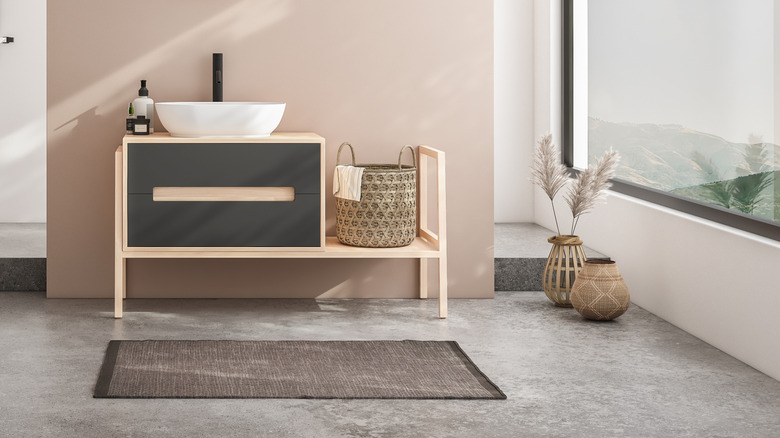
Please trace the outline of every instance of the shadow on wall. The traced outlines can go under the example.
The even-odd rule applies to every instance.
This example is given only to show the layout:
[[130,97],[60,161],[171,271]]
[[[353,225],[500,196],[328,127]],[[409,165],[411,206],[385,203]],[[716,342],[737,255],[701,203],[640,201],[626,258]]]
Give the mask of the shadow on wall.
[[[327,138],[326,187],[330,187],[337,145],[347,140],[356,145],[359,162],[394,162],[403,144],[427,144],[453,153],[448,155],[448,174],[463,169],[486,178],[485,187],[469,178],[449,179],[449,225],[452,285],[492,296],[492,141],[492,7],[467,1],[394,2],[254,0],[213,1],[172,0],[164,2],[139,0],[133,8],[146,11],[141,32],[136,14],[127,12],[126,5],[100,0],[76,0],[69,2],[48,2],[48,138],[49,274],[50,296],[110,296],[113,283],[113,152],[121,142],[127,105],[135,96],[141,79],[147,79],[151,97],[156,101],[211,101],[211,52],[223,52],[225,57],[225,101],[287,101],[287,109],[279,131],[313,131]],[[393,268],[375,278],[385,291],[396,278],[402,284],[415,284],[416,264],[410,261],[376,261]],[[335,232],[332,195],[326,194],[328,235]],[[369,269],[355,260],[342,260],[339,269],[353,272]],[[194,260],[174,264],[180,275],[188,270]],[[283,272],[295,272],[295,261],[284,261]],[[319,291],[324,294],[334,286],[324,285]],[[231,281],[238,290],[246,285]],[[134,264],[140,269],[153,263]]]
[[[136,33],[139,28],[135,14],[130,14],[118,5],[106,5],[104,1],[80,1],[90,13],[83,14],[84,26],[74,26],[74,38],[84,41],[94,40],[91,49],[68,54],[75,59],[62,65],[67,71],[94,62],[95,53],[101,55],[102,66],[86,71],[71,72],[80,78],[79,83],[49,95],[49,116],[56,124],[70,115],[84,112],[89,105],[98,103],[100,113],[117,115],[120,122],[127,109],[127,103],[135,97],[139,80],[144,77],[150,80],[151,96],[169,96],[177,100],[210,100],[210,55],[211,51],[221,51],[220,47],[231,47],[251,34],[259,32],[289,15],[289,2],[280,0],[259,2],[250,0],[204,4],[194,7],[189,1],[186,6],[174,1],[162,6],[158,2],[140,1],[135,4],[142,11],[144,2],[148,4],[142,36]],[[115,40],[88,37],[95,31],[95,19],[106,26],[105,16],[111,16],[110,33]],[[49,5],[49,14],[55,14],[57,8],[70,8],[71,5]],[[53,50],[72,51],[67,42]],[[116,14],[116,9],[123,9],[122,14]],[[116,34],[115,29],[127,29]]]
[[[407,11],[388,4],[383,8],[361,2],[350,5],[349,15],[340,15],[338,21],[328,20],[333,8],[325,2],[316,2],[296,7],[287,0],[208,2],[195,8],[187,1],[183,12],[180,2],[139,1],[138,8],[148,2],[149,12],[144,35],[132,35],[137,23],[134,14],[116,14],[115,8],[98,0],[80,0],[92,13],[79,15],[83,23],[72,23],[73,38],[84,43],[81,50],[75,50],[69,42],[49,41],[52,52],[68,55],[59,68],[67,86],[55,87],[49,92],[49,125],[58,126],[96,105],[98,114],[112,116],[120,127],[129,101],[134,98],[141,78],[148,79],[151,96],[158,101],[208,101],[211,95],[211,52],[225,52],[225,101],[289,101],[289,110],[279,129],[284,131],[286,121],[294,129],[310,129],[327,110],[329,116],[359,127],[364,125],[356,122],[368,115],[376,120],[382,133],[393,134],[399,131],[421,131],[468,109],[460,98],[464,91],[483,87],[472,71],[476,60],[453,56],[470,38],[469,32],[460,32],[445,41],[427,41],[419,36],[426,20],[410,20]],[[96,19],[107,31],[104,38],[94,38]],[[361,19],[368,15],[382,15],[383,28],[375,27],[376,21]],[[49,7],[51,15],[72,6],[55,4]],[[475,63],[492,63],[492,52],[488,51]],[[103,65],[87,69],[81,67],[96,63],[98,57]],[[428,111],[419,118],[419,103]],[[103,13],[111,15],[110,25],[103,18]],[[415,50],[426,43],[432,44],[424,50]],[[128,33],[117,33],[115,29],[128,29]]]

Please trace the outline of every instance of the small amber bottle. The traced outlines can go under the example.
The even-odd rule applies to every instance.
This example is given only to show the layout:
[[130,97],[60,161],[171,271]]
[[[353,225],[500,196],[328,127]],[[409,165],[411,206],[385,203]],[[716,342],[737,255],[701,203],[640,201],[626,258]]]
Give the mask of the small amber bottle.
[[133,103],[131,102],[129,105],[128,114],[126,120],[126,133],[128,134],[132,134],[134,130],[133,126],[135,121],[135,119]]

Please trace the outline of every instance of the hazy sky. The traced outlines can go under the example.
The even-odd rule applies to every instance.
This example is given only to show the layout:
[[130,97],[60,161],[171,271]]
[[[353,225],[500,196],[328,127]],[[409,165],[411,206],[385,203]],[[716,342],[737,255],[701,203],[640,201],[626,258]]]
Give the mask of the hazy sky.
[[774,13],[773,0],[589,0],[588,16],[589,36],[589,115],[608,121],[665,124],[677,124],[723,137],[732,142],[746,142],[750,133],[763,135],[764,141],[774,142],[774,56],[773,41]]

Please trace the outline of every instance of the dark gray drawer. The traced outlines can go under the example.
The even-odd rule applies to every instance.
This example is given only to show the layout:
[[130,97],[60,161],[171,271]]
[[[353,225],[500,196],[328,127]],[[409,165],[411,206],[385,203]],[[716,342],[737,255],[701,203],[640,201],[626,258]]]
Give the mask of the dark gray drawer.
[[295,187],[295,193],[320,193],[320,143],[128,143],[128,193],[151,194],[154,187]]
[[152,195],[140,194],[128,194],[128,246],[133,247],[320,247],[320,194],[295,194],[295,201],[287,202],[200,202],[153,201]]

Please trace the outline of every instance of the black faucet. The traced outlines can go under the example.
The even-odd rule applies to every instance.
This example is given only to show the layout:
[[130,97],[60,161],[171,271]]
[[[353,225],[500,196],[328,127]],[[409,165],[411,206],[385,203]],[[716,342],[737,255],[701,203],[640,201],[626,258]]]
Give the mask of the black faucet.
[[223,102],[223,75],[222,71],[223,67],[223,53],[213,53],[213,102]]

